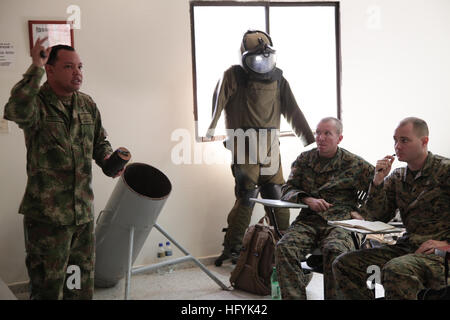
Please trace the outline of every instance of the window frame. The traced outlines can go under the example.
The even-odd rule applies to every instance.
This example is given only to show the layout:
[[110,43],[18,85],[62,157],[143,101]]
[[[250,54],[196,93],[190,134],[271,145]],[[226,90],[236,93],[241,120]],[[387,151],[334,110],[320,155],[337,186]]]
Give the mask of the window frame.
[[[298,2],[278,2],[256,1],[247,2],[227,1],[207,1],[195,0],[190,2],[191,43],[192,68],[193,84],[193,110],[195,125],[195,133],[196,141],[203,142],[222,140],[226,138],[224,135],[215,135],[210,139],[200,135],[198,131],[198,109],[197,86],[197,76],[196,72],[197,68],[196,57],[195,34],[195,21],[194,8],[206,6],[215,7],[226,6],[245,7],[249,6],[264,7],[265,13],[265,22],[266,28],[264,31],[270,34],[270,7],[300,7],[304,6],[313,7],[321,6],[334,7],[335,29],[336,85],[336,96],[337,110],[336,117],[341,121],[342,109],[342,96],[341,92],[342,76],[341,38],[340,17],[340,5],[339,1]],[[280,132],[280,137],[287,136],[295,136],[292,130]]]

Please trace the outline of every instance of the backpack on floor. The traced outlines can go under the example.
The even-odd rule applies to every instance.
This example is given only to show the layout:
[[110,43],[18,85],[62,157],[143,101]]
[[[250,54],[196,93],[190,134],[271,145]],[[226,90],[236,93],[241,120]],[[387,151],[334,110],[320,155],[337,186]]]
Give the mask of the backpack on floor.
[[263,223],[269,218],[265,216],[255,225],[250,226],[244,236],[240,253],[235,269],[231,272],[230,281],[231,285],[235,288],[259,295],[271,295],[271,283],[270,279],[273,267],[275,265],[274,256],[276,242],[280,239],[274,228]]

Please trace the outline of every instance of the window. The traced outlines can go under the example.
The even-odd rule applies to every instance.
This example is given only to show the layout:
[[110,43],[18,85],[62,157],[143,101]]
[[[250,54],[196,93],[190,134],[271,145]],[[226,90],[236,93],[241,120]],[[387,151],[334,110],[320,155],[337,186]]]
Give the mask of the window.
[[[263,30],[271,35],[277,54],[277,67],[283,70],[283,74],[289,83],[299,105],[312,129],[322,117],[333,116],[340,118],[340,47],[339,2],[263,2],[191,1],[190,6],[193,65],[194,95],[194,116],[196,123],[196,136],[198,141],[202,141],[210,124],[212,115],[212,97],[218,81],[226,69],[240,61],[240,47],[243,34],[250,29]],[[214,134],[219,137],[225,135],[224,112]],[[281,135],[294,135],[289,125],[282,117]]]

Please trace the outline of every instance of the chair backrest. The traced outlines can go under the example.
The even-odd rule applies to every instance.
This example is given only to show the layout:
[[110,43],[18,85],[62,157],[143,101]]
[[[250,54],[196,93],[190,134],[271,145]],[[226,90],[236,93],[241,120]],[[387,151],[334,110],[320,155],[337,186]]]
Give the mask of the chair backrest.
[[368,194],[366,190],[361,190],[357,191],[357,208],[359,208],[363,205],[367,198]]

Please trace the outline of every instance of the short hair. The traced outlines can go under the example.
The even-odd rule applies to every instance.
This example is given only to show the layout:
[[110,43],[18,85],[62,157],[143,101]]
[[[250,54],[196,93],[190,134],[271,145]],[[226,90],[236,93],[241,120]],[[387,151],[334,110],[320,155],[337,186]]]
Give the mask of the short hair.
[[337,134],[340,135],[342,134],[343,130],[343,126],[342,122],[338,119],[334,117],[326,117],[322,119],[321,119],[319,123],[331,121],[334,121]]
[[60,50],[74,51],[76,50],[72,47],[67,45],[56,45],[52,47],[50,52],[49,57],[46,64],[53,65],[57,60],[57,55]]
[[408,117],[402,120],[401,120],[398,126],[399,127],[406,125],[410,122],[413,126],[413,130],[417,137],[422,138],[420,137],[428,136],[429,134],[429,130],[426,122],[423,120],[419,118],[415,117]]

